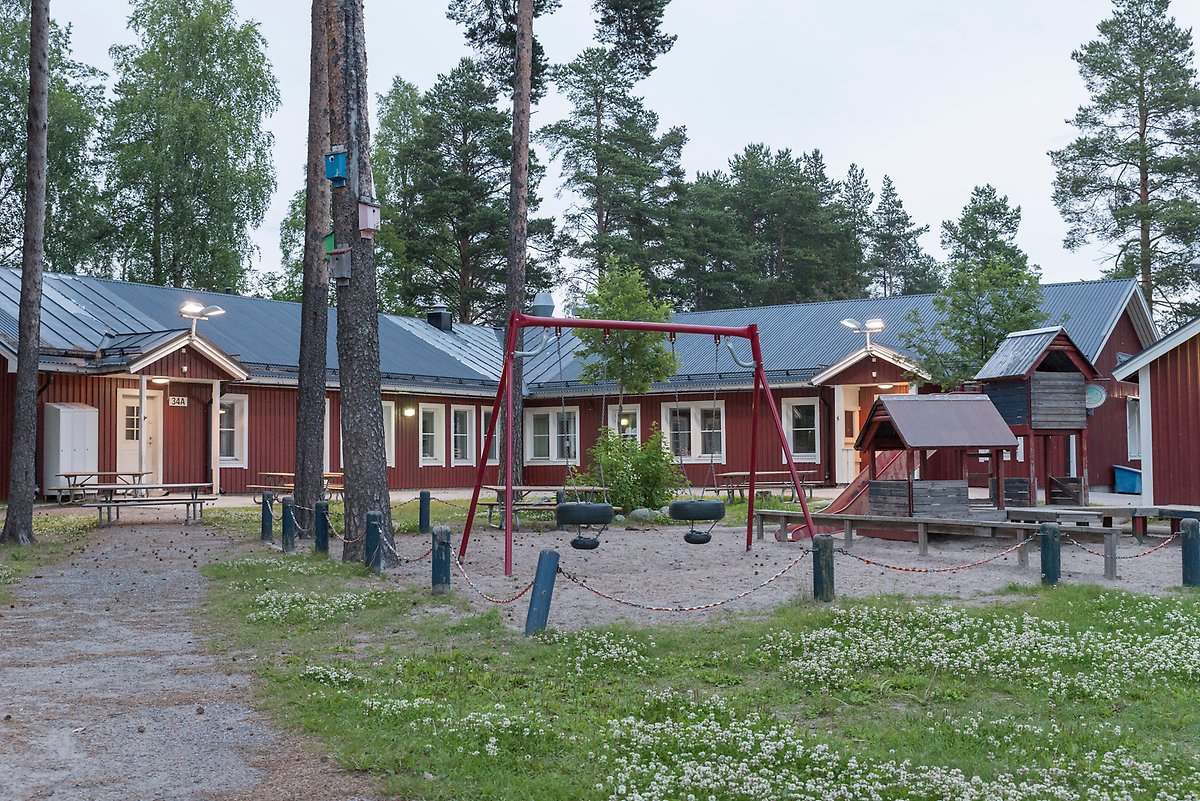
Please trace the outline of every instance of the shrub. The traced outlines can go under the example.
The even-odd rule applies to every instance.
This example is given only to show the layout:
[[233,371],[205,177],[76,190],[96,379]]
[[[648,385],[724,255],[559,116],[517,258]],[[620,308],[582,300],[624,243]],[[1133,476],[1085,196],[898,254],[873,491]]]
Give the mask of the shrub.
[[642,444],[624,437],[610,428],[603,428],[596,444],[589,451],[588,469],[577,476],[578,482],[607,487],[610,503],[627,511],[640,507],[656,509],[669,503],[676,491],[687,486],[686,476],[667,448],[664,436],[657,426],[653,426],[650,436]]

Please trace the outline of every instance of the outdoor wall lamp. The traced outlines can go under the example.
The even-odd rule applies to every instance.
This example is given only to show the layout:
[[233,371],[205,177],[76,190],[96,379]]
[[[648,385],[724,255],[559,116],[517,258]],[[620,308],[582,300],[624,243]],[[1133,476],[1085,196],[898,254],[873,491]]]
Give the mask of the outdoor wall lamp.
[[415,416],[416,412],[416,408],[411,406],[407,406],[403,408],[403,417],[411,417]]

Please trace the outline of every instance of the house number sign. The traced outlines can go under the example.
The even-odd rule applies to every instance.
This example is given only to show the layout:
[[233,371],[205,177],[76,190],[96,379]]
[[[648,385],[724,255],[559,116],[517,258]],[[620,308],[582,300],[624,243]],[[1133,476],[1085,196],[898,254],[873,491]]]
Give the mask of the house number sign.
[[169,396],[169,407],[188,407],[188,396]]

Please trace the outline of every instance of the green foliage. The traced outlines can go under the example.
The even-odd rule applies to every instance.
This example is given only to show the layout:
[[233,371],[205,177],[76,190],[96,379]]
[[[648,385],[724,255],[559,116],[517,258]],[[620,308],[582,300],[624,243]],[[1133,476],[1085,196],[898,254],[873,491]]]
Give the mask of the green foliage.
[[279,106],[278,88],[266,57],[266,44],[255,23],[239,21],[231,0],[137,0],[128,22],[139,41],[111,49],[118,79],[103,146],[109,160],[106,188],[114,232],[111,240],[113,257],[126,280],[208,289],[243,288],[252,245],[248,232],[261,222],[275,186],[271,155],[272,137],[262,124]]
[[[412,85],[397,79],[388,94],[380,98],[381,116],[374,156],[385,213],[377,240],[381,288],[391,310],[417,310],[445,302],[459,321],[497,323],[504,319],[508,240],[509,173],[511,156],[511,114],[497,109],[498,93],[486,83],[482,65],[465,58],[422,96]],[[532,291],[550,287],[556,259],[551,218],[530,219],[529,238],[532,253],[526,265],[526,285]],[[534,193],[543,170],[531,157],[529,210],[536,211],[539,201]]]
[[[677,365],[663,333],[621,330],[577,329],[576,334],[582,345],[578,355],[584,362],[580,379],[587,384],[616,381],[622,393],[645,394],[653,383],[667,380],[673,375]],[[634,265],[610,260],[594,291],[584,297],[585,313],[590,319],[664,322],[670,319],[671,310],[668,304],[657,301],[652,297],[639,269]]]
[[916,226],[906,211],[890,176],[885,175],[881,187],[880,197],[873,214],[869,233],[871,274],[879,293],[884,296],[932,293],[942,288],[942,280],[936,263],[920,246],[919,237],[929,230],[929,226]]
[[1110,247],[1113,264],[1110,275],[1139,277],[1148,300],[1162,309],[1167,320],[1181,321],[1196,314],[1200,277],[1194,262],[1200,257],[1200,113],[1200,83],[1197,78],[1191,29],[1181,29],[1169,12],[1170,0],[1114,0],[1112,16],[1098,24],[1099,37],[1072,53],[1091,98],[1071,119],[1080,136],[1064,148],[1050,153],[1055,168],[1054,201],[1070,227],[1064,244],[1073,250],[1094,239]]
[[652,275],[670,259],[666,243],[684,181],[680,158],[687,137],[683,127],[674,127],[658,134],[659,116],[645,108],[641,100],[632,93],[637,71],[615,50],[595,47],[586,49],[575,60],[553,72],[554,81],[572,105],[569,116],[541,130],[554,158],[561,160],[564,185],[581,199],[565,213],[565,229],[570,238],[568,255],[585,262],[597,276],[611,257],[640,264]]
[[[58,272],[88,272],[97,270],[99,242],[105,237],[107,227],[99,198],[101,172],[94,146],[105,104],[102,72],[71,59],[71,31],[52,23],[50,29],[47,170],[47,210],[45,245],[46,269]],[[29,56],[29,4],[20,0],[1,0],[0,5],[0,264],[19,264],[23,232]]]
[[[491,84],[495,87],[503,87],[510,92],[514,81],[517,19],[517,3],[510,0],[450,0],[447,16],[451,21],[463,26],[466,40],[477,54]],[[549,64],[543,47],[536,35],[537,19],[554,12],[561,4],[561,0],[533,0],[534,35],[532,45],[531,99],[535,103],[544,95]]]
[[670,502],[678,491],[688,486],[686,476],[668,449],[663,433],[654,425],[648,438],[641,444],[631,437],[623,436],[609,427],[602,428],[595,445],[589,451],[588,470],[578,475],[578,483],[595,486],[605,486],[610,503],[627,511],[641,507],[657,510]]
[[797,158],[789,150],[773,151],[765,145],[753,144],[731,159],[729,172],[700,173],[686,188],[677,223],[671,227],[671,248],[678,266],[672,281],[660,289],[676,298],[681,307],[700,309],[750,307],[861,296],[867,284],[863,254],[851,215],[839,196],[840,185],[827,179],[819,150]]
[[930,323],[915,310],[907,318],[913,327],[900,335],[903,343],[915,353],[934,384],[950,390],[974,376],[1010,332],[1035,328],[1045,321],[1038,267],[1028,264],[1028,257],[1014,243],[1021,217],[1021,207],[1010,207],[1007,196],[1000,196],[992,185],[976,187],[958,222],[946,221],[943,225],[942,245],[951,257],[947,286],[932,301],[939,317]]

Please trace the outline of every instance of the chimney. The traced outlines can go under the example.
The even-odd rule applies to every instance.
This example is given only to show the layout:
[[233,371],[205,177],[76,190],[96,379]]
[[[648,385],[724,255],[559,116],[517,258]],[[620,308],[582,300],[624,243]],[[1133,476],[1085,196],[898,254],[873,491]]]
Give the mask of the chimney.
[[452,316],[445,306],[438,305],[431,308],[427,313],[427,322],[432,326],[444,332],[451,332],[453,329],[453,320]]

